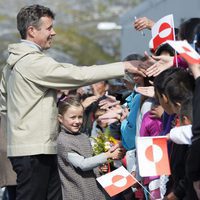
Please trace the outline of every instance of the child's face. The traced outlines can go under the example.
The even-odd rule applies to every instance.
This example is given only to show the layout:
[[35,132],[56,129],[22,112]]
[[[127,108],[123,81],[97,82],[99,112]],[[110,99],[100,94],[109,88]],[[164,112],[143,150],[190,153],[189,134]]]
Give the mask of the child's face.
[[167,114],[171,115],[172,114],[178,114],[180,111],[180,107],[178,103],[176,105],[170,101],[168,97],[165,95],[163,94],[159,94],[156,90],[156,96],[159,101],[159,103],[163,108]]
[[95,115],[95,119],[98,125],[102,128],[106,128],[107,127],[107,123],[100,121],[102,120],[97,119],[102,115],[106,113],[106,112],[107,111],[103,110],[100,109],[96,111],[94,115]]
[[107,86],[105,82],[103,81],[102,81],[92,84],[92,87],[94,94],[102,96],[105,92],[107,88]]
[[65,115],[59,115],[58,118],[59,122],[68,130],[73,133],[75,133],[79,131],[82,125],[83,121],[83,108],[82,106],[74,107],[76,106],[72,106],[67,109],[67,111],[63,114]]
[[188,125],[192,124],[191,120],[186,116],[182,116],[184,117],[181,117],[181,121],[182,125]]
[[136,86],[144,86],[144,77],[143,77],[140,75],[136,73],[135,72],[132,76],[134,83],[138,85]]

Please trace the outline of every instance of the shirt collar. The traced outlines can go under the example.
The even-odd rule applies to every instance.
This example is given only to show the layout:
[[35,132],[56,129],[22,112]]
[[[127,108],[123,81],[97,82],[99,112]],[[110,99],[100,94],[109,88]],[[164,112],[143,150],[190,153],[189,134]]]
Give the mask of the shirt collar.
[[42,51],[42,48],[37,44],[31,41],[22,39],[21,38],[21,42],[27,45],[39,50]]

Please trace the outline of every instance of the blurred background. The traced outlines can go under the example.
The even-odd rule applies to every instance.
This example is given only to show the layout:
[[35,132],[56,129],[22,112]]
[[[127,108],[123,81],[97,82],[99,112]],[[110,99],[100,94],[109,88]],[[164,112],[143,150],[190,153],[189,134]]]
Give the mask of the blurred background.
[[119,25],[120,17],[121,16],[139,4],[143,0],[68,0],[16,0],[0,0],[0,65],[4,64],[7,57],[7,43],[18,42],[20,38],[16,26],[16,15],[22,6],[34,4],[39,4],[50,7],[56,14],[56,19],[54,25],[57,34],[52,47],[48,52],[50,54],[57,60],[61,62],[68,62],[79,65],[87,65],[105,63],[115,61],[119,61],[120,57],[120,42],[121,30],[113,28],[110,30],[100,30],[96,28],[99,22],[114,22]]

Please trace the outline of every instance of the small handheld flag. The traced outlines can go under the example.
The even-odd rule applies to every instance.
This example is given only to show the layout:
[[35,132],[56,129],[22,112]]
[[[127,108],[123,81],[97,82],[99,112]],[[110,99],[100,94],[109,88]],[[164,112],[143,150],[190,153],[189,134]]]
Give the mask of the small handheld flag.
[[122,166],[117,169],[98,178],[97,179],[97,180],[106,191],[111,197],[114,196],[130,187],[135,183],[136,183],[136,181],[130,173]]
[[193,64],[199,64],[200,62],[200,56],[192,47],[186,40],[182,41],[167,41],[168,44],[178,52],[180,56],[184,58],[188,63]]
[[162,18],[154,24],[151,31],[152,35],[153,45],[153,49],[155,50],[162,44],[166,41],[169,40],[175,40],[174,25],[173,15],[171,14],[172,15],[168,15]]
[[137,137],[137,152],[140,176],[145,177],[152,176],[165,175],[169,175],[170,173],[169,161],[167,149],[167,138],[165,137]]

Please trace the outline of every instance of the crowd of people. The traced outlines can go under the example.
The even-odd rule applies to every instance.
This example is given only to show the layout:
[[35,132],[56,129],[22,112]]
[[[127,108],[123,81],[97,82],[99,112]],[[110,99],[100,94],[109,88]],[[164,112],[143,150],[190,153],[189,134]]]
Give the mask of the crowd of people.
[[[8,45],[9,56],[3,71],[0,86],[1,133],[0,146],[1,153],[0,174],[0,187],[6,187],[8,200],[75,200],[130,200],[137,199],[196,200],[200,199],[200,138],[199,115],[200,110],[199,97],[200,63],[190,64],[179,55],[175,51],[169,44],[161,44],[156,50],[150,49],[152,55],[132,53],[119,62],[104,65],[78,66],[66,63],[60,63],[46,55],[44,51],[51,47],[52,40],[56,33],[53,27],[53,22],[55,15],[50,9],[41,5],[30,5],[22,8],[17,15],[17,27],[21,37],[21,42]],[[137,158],[136,137],[165,136],[168,140],[168,151],[171,175],[140,177]],[[123,166],[139,181],[130,188],[111,198],[98,183],[96,178],[117,168]],[[191,18],[181,24],[176,30],[176,40],[187,40],[198,53],[200,53],[200,18]],[[111,147],[94,155],[95,138],[108,133],[114,140]],[[137,31],[153,28],[154,21],[142,16],[134,21],[133,28]]]

